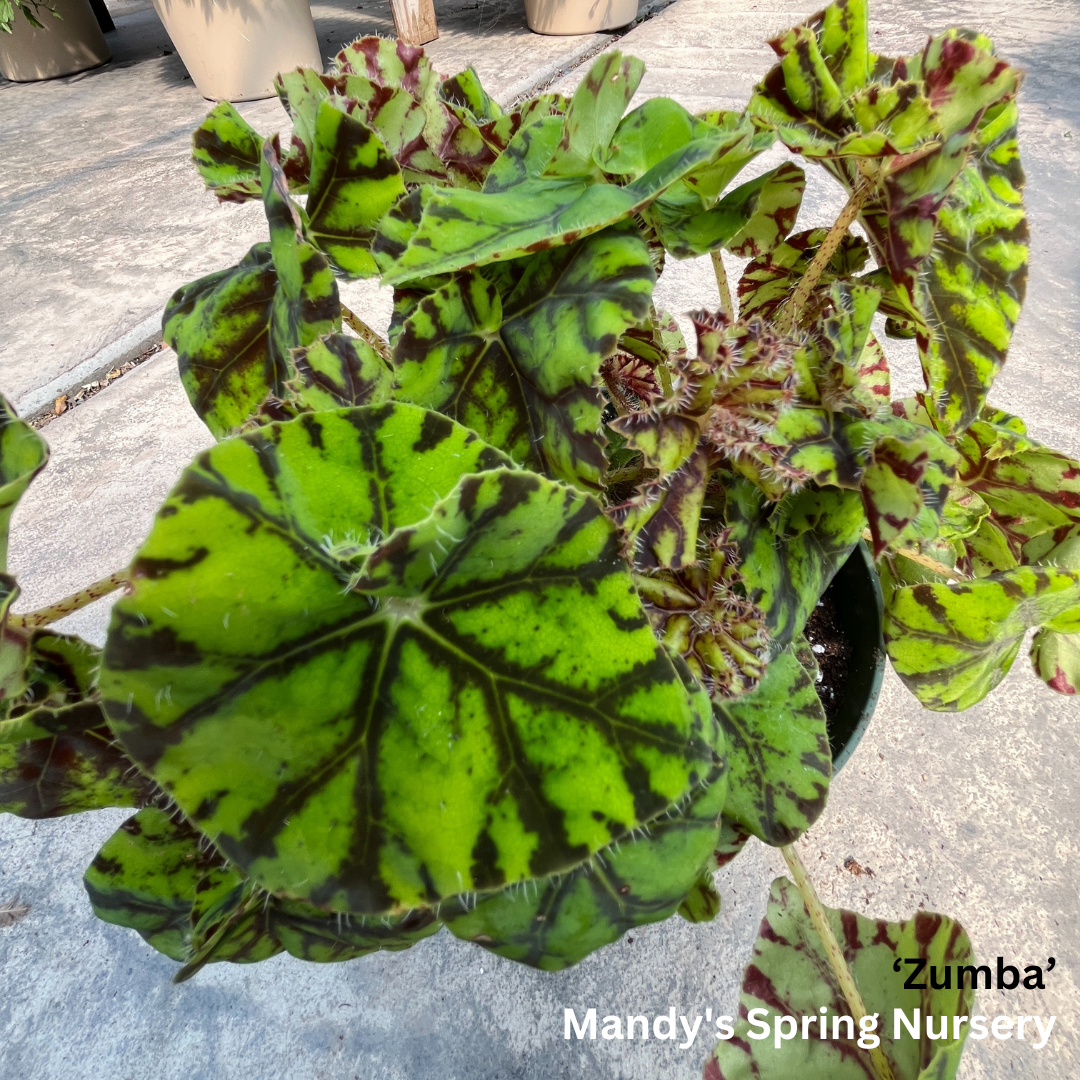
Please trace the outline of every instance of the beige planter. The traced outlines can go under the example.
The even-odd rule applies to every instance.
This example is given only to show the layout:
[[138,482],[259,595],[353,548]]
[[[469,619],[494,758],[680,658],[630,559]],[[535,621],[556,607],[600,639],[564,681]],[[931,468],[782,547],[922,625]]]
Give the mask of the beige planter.
[[637,16],[638,0],[525,0],[526,14],[529,27],[535,32],[547,35],[574,35],[594,33],[627,25]]
[[109,62],[111,54],[88,0],[53,0],[52,5],[63,18],[57,19],[43,9],[36,14],[44,29],[38,29],[28,23],[20,11],[16,8],[11,34],[0,33],[0,74],[12,81],[25,82],[70,75]]
[[308,0],[153,0],[154,6],[199,92],[210,100],[245,101],[275,96],[273,81],[276,74],[300,66],[322,70],[322,61]]

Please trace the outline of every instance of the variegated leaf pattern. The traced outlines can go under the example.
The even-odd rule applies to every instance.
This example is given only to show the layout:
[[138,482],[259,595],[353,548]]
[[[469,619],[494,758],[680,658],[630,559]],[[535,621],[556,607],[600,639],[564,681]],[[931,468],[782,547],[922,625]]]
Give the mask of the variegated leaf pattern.
[[23,700],[28,684],[28,665],[30,633],[22,628],[12,624],[10,620],[12,606],[19,595],[19,587],[14,577],[0,573],[0,718],[7,716],[17,704]]
[[83,877],[95,913],[106,922],[136,930],[154,948],[185,966],[177,978],[188,978],[208,962],[257,962],[284,950],[301,959],[322,963],[350,959],[381,949],[401,950],[435,932],[440,925],[431,909],[418,910],[400,918],[372,919],[331,914],[301,902],[280,899],[252,889],[238,870],[228,864],[182,816],[149,806],[122,824],[101,849]]
[[1053,690],[1064,695],[1075,695],[1080,684],[1080,632],[1064,633],[1045,627],[1035,634],[1031,648],[1031,659],[1036,673]]
[[545,970],[562,970],[638,926],[660,921],[674,914],[696,887],[704,867],[710,866],[720,830],[717,822],[727,787],[722,774],[703,790],[665,812],[632,837],[612,844],[569,873],[477,898],[474,907],[465,907],[460,900],[444,906],[440,914],[451,933],[507,958]]
[[[620,125],[623,115],[639,85],[646,68],[638,58],[624,56],[618,49],[601,54],[592,64],[573,95],[566,112],[562,136],[547,165],[547,174],[553,176],[599,175],[599,160],[606,160],[606,152]],[[640,126],[630,121],[627,127],[628,142],[640,142]]]
[[393,204],[406,192],[400,168],[383,143],[371,128],[328,101],[321,104],[317,111],[308,196],[306,205],[307,223],[306,235],[340,270],[352,277],[370,277],[378,274],[378,267],[370,250],[380,221]]
[[995,57],[988,39],[957,29],[931,39],[921,54],[891,62],[870,54],[865,0],[839,0],[813,19],[771,42],[781,59],[759,87],[751,104],[751,114],[776,126],[782,140],[794,151],[819,158],[851,191],[866,180],[857,158],[877,158],[876,186],[860,215],[882,264],[888,267],[907,318],[917,331],[927,383],[939,413],[950,429],[962,429],[977,415],[996,372],[1001,368],[1023,296],[1027,256],[1027,229],[1022,203],[1023,176],[1017,153],[1015,96],[1021,73]]
[[[105,922],[134,929],[153,947],[175,961],[184,962],[190,958],[193,927],[191,916],[200,885],[212,872],[228,874],[219,855],[178,815],[156,807],[146,807],[123,823],[98,852],[83,878],[95,914]],[[232,870],[231,884],[241,883],[242,876]]]
[[291,201],[271,143],[263,147],[262,174],[263,197],[272,241],[255,245],[236,267],[207,276],[179,289],[168,302],[163,319],[164,339],[177,353],[181,379],[193,407],[216,438],[224,437],[254,417],[268,395],[281,396],[290,371],[289,350],[310,344],[321,335],[340,328],[340,305],[336,283],[326,258],[303,239],[298,211]]
[[928,388],[940,416],[951,429],[962,430],[979,415],[993,381],[1003,364],[1026,291],[1029,231],[1023,203],[1024,174],[1019,159],[1016,103],[1010,100],[988,111],[977,129],[972,162],[961,173],[939,215],[934,243],[919,285],[915,287],[915,301],[927,312],[926,325],[917,336]]
[[[858,1046],[859,1028],[842,1020],[834,1029],[835,1017],[851,1017],[851,1010],[826,957],[821,940],[804,907],[796,887],[784,877],[772,883],[768,906],[749,965],[745,968],[734,1038],[718,1043],[704,1070],[704,1080],[783,1080],[864,1080],[877,1074],[867,1049]],[[869,919],[844,909],[824,909],[869,1014],[877,1016],[876,1033],[896,1080],[954,1080],[969,1025],[952,1024],[952,1017],[968,1017],[974,1009],[974,991],[968,986],[933,989],[928,978],[922,979],[925,989],[903,989],[904,977],[892,968],[896,959],[923,959],[925,969],[974,964],[970,941],[960,924],[942,915],[920,910],[912,919],[897,923]],[[793,1017],[800,1035],[809,1022],[809,1038],[760,1041],[747,1037],[751,1030],[747,1013],[755,1009],[772,1030],[779,1016]],[[901,1009],[910,1022],[915,1012],[947,1030],[941,1039],[913,1037],[902,1024],[897,1037],[892,1012]]]
[[43,819],[109,807],[136,807],[148,804],[155,797],[155,788],[139,771],[118,744],[106,722],[99,702],[94,699],[55,708],[42,707],[0,722],[0,811],[26,818]]
[[715,886],[711,866],[703,872],[678,908],[677,913],[688,922],[696,924],[715,920],[721,908],[721,898]]
[[263,138],[244,119],[230,102],[222,101],[216,105],[192,135],[192,158],[208,190],[212,191],[219,200],[240,202],[259,198],[261,194],[261,169]]
[[133,565],[134,593],[115,606],[101,682],[111,723],[127,750],[227,857],[269,891],[331,910],[361,914],[399,913],[460,893],[566,870],[655,816],[703,782],[712,765],[707,707],[684,687],[644,616],[611,526],[594,500],[532,474],[496,468],[508,459],[447,418],[404,404],[302,416],[220,444],[195,460],[167,501]]
[[714,701],[714,708],[725,735],[729,762],[729,795],[723,813],[735,826],[775,847],[792,843],[814,823],[825,808],[832,771],[832,764],[825,713],[814,684],[815,666],[804,640],[785,647],[771,659],[759,686],[735,698]]
[[421,302],[403,324],[394,349],[399,399],[434,408],[456,419],[530,468],[587,488],[598,488],[604,461],[600,422],[603,401],[595,384],[602,360],[613,351],[620,335],[647,315],[654,278],[645,244],[631,226],[623,226],[531,258],[522,265],[520,276],[507,295],[480,273],[461,273]]
[[860,538],[865,522],[861,500],[858,491],[808,487],[773,508],[760,491],[745,481],[730,487],[727,508],[727,520],[731,528],[731,539],[738,545],[742,562],[740,569],[748,597],[764,611],[773,640],[781,644],[791,643],[802,631],[808,616],[840,566],[846,561]]
[[961,456],[957,480],[989,506],[990,524],[1000,535],[1017,562],[1033,562],[1046,558],[1080,526],[1080,462],[1031,440],[1019,418],[986,407],[976,421],[955,441]]
[[18,679],[8,679],[8,688],[19,691],[4,703],[8,718],[0,720],[0,811],[31,819],[49,818],[101,808],[142,806],[153,800],[156,790],[121,749],[106,722],[95,687],[101,651],[76,637],[39,630],[9,633],[0,649],[4,659],[19,662]]
[[806,176],[800,167],[792,163],[784,164],[734,189],[708,209],[704,209],[697,195],[678,206],[673,199],[660,200],[650,209],[650,215],[668,252],[681,259],[709,253],[723,247],[740,257],[753,258],[765,255],[783,241],[793,227],[800,207]]
[[[937,432],[893,416],[886,424],[861,426],[868,434],[877,429],[871,460],[863,473],[861,490],[875,557],[900,538],[915,534],[931,540],[936,533],[938,524],[960,456],[954,448]],[[919,520],[924,510],[928,511],[923,522]]]
[[[632,91],[633,73],[617,52],[600,57],[574,97],[565,117],[548,117],[518,132],[519,146],[509,143],[505,168],[498,162],[479,191],[426,188],[421,194],[422,217],[406,248],[384,271],[384,279],[395,285],[412,278],[451,272],[568,243],[634,215],[693,171],[732,153],[748,139],[747,130],[725,129],[695,120],[683,111],[685,121],[679,129],[684,137],[671,142],[630,140],[622,164],[615,155],[615,168],[624,168],[633,179],[622,185],[607,182],[595,160],[609,146],[625,104],[624,90]],[[652,143],[669,152],[654,161]],[[610,71],[616,78],[594,79],[593,74]]]
[[18,502],[35,476],[44,468],[48,458],[48,448],[43,438],[27,423],[19,418],[12,404],[0,394],[0,575],[7,570],[8,539],[11,517]]
[[347,406],[383,404],[390,397],[394,379],[393,369],[372,347],[362,340],[341,334],[332,334],[319,339],[309,346],[293,351],[292,363],[297,375],[285,384],[289,396],[301,405],[314,411],[332,410]]
[[893,588],[886,607],[884,628],[887,650],[897,673],[925,707],[938,711],[962,711],[984,698],[1007,674],[1028,630],[1050,622],[1080,605],[1080,571],[1061,570],[1046,566],[1021,566],[973,580],[954,583],[930,582]]

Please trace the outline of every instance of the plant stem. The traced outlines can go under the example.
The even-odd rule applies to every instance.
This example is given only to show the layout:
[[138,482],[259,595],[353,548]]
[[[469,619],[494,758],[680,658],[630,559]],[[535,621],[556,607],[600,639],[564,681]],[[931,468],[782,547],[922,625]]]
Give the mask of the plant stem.
[[[781,852],[792,874],[809,916],[820,937],[829,965],[835,975],[857,1025],[861,1026],[861,1020],[867,1013],[865,1006],[821,902],[815,891],[802,861],[794,845],[788,845],[781,848]],[[890,1065],[880,1046],[869,1051],[872,1065],[878,1080],[895,1080]]]
[[92,603],[129,584],[130,580],[127,570],[116,572],[53,604],[38,610],[22,614],[14,614],[9,617],[9,625],[26,629],[33,629],[50,624],[87,606]]
[[385,360],[389,361],[391,357],[391,351],[389,345],[381,337],[343,303],[340,304],[343,321],[366,343],[370,346]]
[[727,274],[722,258],[721,250],[716,250],[710,253],[719,293],[721,309],[731,322],[735,320],[734,307]]
[[877,187],[877,176],[873,173],[864,171],[847,202],[821,244],[778,322],[782,332],[789,333],[794,329],[805,305],[851,225],[855,220],[869,196]]

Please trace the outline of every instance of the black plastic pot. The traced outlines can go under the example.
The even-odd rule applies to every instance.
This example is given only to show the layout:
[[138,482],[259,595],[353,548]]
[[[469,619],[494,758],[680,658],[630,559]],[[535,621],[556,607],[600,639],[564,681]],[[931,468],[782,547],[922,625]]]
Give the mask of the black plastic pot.
[[847,762],[865,731],[876,706],[883,679],[886,657],[882,634],[883,600],[879,581],[870,551],[861,541],[849,558],[837,573],[824,596],[832,600],[836,622],[850,649],[847,677],[839,689],[839,698],[831,709],[827,726],[835,773]]

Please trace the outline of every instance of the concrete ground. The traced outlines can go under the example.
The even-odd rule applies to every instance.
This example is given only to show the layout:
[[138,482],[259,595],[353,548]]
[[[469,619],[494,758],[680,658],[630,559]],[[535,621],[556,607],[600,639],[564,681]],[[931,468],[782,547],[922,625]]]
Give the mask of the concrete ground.
[[[402,954],[379,954],[342,965],[314,966],[282,957],[251,967],[213,966],[180,988],[168,982],[175,967],[132,933],[95,921],[79,882],[83,868],[125,814],[119,811],[43,823],[0,818],[0,901],[17,891],[33,908],[28,918],[0,934],[0,1080],[228,1080],[249,1076],[293,1080],[512,1080],[693,1078],[699,1076],[709,1045],[563,1041],[563,1009],[596,1007],[599,1014],[732,1012],[771,879],[782,870],[777,854],[755,843],[717,877],[724,907],[715,923],[693,927],[677,919],[636,932],[565,973],[543,974],[503,961],[441,933]],[[965,924],[981,959],[1025,965],[1057,960],[1044,992],[981,992],[981,1013],[1058,1017],[1049,1045],[1037,1053],[1030,1042],[969,1042],[961,1080],[1072,1080],[1080,1066],[1080,936],[1075,907],[1080,887],[1080,707],[1041,686],[1022,657],[991,699],[960,715],[924,713],[890,672],[870,731],[832,788],[829,808],[800,846],[825,901],[886,918],[904,918],[920,907],[949,913]],[[186,161],[187,134],[204,110],[168,56],[60,85],[0,88],[20,104],[3,110],[4,183],[22,203],[3,202],[4,255],[31,275],[29,288],[5,289],[0,388],[24,399],[70,369],[49,361],[51,348],[68,358],[108,347],[160,307],[175,284],[235,259],[262,231],[249,209],[213,206]],[[1080,401],[1074,361],[1080,342],[1080,220],[1080,105],[1072,89],[1080,75],[1080,14],[1073,0],[927,2],[883,0],[872,11],[877,48],[891,54],[915,50],[927,32],[960,22],[990,33],[1003,56],[1029,70],[1020,105],[1032,238],[1029,298],[993,401],[1025,416],[1036,437],[1080,457]],[[126,562],[183,464],[210,439],[188,407],[166,351],[45,428],[54,459],[17,511],[10,559],[30,605],[48,602]],[[771,60],[760,41],[809,13],[810,7],[769,0],[680,0],[618,43],[649,64],[643,94],[670,93],[691,108],[738,105]],[[536,72],[545,39],[507,36],[517,51],[509,60],[487,38],[464,45],[445,69],[473,61],[502,93]],[[671,265],[658,292],[677,313],[716,301],[707,263]],[[840,204],[826,183],[811,184],[800,228],[823,223]],[[347,299],[382,324],[390,317],[385,290],[350,288]],[[107,615],[104,603],[68,620],[69,627],[100,641]],[[162,103],[132,98],[141,70],[162,79]],[[899,363],[898,392],[915,385],[913,357],[888,342]],[[73,169],[64,164],[64,148],[82,145],[99,155]],[[277,123],[268,103],[245,108],[264,131]],[[843,868],[849,855],[874,874],[854,876]],[[88,239],[56,237],[65,219]]]

